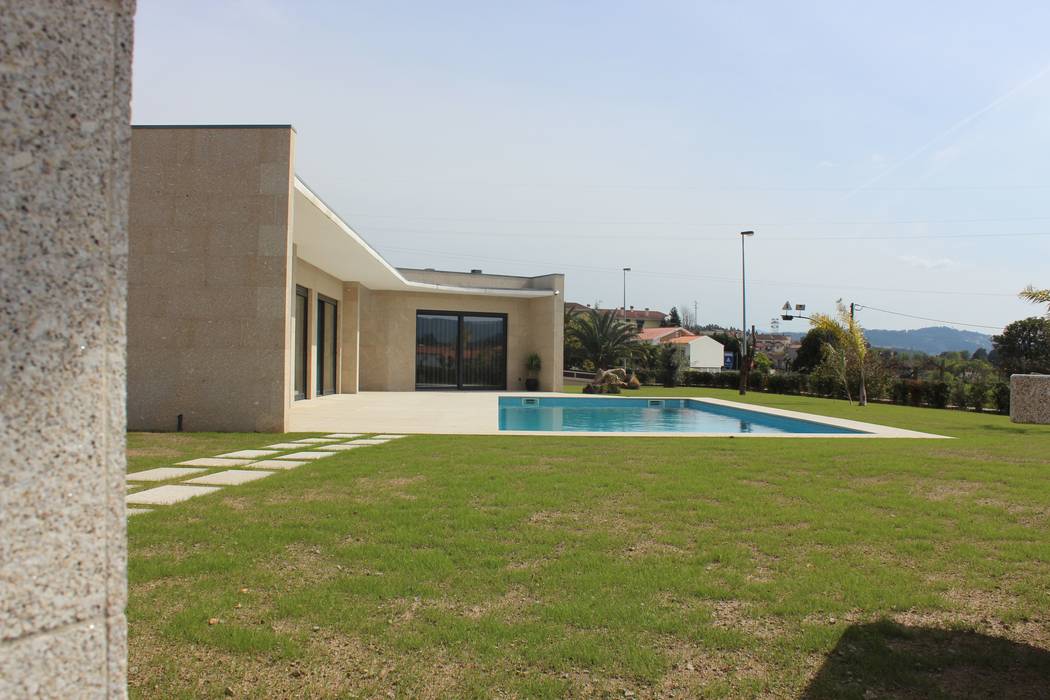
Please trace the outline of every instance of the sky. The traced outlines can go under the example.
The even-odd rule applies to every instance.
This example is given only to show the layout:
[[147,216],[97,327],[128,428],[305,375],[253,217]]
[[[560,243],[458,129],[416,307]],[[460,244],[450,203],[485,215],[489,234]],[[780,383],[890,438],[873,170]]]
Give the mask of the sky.
[[[323,2],[138,0],[133,69],[134,124],[294,124],[297,174],[393,265],[527,275],[565,273],[567,300],[613,306],[623,304],[625,267],[628,306],[698,310],[699,322],[741,326],[741,230],[756,231],[746,243],[748,323],[766,329],[785,301],[806,304],[809,311],[832,311],[837,299],[862,305],[857,317],[868,328],[913,328],[942,324],[908,316],[920,316],[987,333],[1042,310],[1015,297],[1026,284],[1050,287],[1050,47],[1045,40],[1050,4],[1031,2],[527,2]],[[780,330],[805,331],[805,320],[780,324]]]

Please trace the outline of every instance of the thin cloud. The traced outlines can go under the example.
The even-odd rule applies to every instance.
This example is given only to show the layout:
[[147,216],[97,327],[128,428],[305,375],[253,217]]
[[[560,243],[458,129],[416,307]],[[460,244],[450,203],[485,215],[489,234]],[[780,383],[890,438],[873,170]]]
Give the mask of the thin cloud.
[[949,258],[925,258],[914,255],[906,255],[904,256],[897,256],[899,260],[913,267],[929,270],[950,268],[958,265],[958,262]]

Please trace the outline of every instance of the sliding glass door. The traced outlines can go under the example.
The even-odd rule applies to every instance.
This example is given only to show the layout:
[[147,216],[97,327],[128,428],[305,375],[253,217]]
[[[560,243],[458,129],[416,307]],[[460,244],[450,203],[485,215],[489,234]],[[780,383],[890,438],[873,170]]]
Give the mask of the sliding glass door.
[[309,353],[308,322],[308,291],[304,288],[297,285],[295,297],[294,328],[294,353],[293,358],[294,396],[296,400],[305,399],[308,382],[308,365],[307,360]]
[[334,300],[318,295],[317,316],[317,396],[336,393],[336,379],[338,364],[337,317],[337,304]]
[[506,356],[507,318],[505,314],[493,314],[420,311],[417,315],[416,389],[506,389]]

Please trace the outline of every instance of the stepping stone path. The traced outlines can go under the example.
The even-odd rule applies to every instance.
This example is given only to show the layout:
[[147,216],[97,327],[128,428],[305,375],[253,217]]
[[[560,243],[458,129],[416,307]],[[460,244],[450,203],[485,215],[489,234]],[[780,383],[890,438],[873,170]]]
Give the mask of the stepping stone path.
[[[178,484],[167,484],[129,493],[126,497],[127,506],[145,505],[154,506],[170,505],[220,490],[224,486],[233,486],[268,477],[278,470],[289,470],[306,465],[313,461],[338,454],[343,451],[381,444],[407,436],[390,434],[363,438],[364,433],[334,433],[322,438],[308,438],[269,445],[264,449],[245,449],[208,457],[189,460],[172,467],[159,467],[128,474],[127,482],[140,482],[182,480],[186,477],[217,468],[234,467],[248,467],[244,469],[228,469],[194,477]],[[128,516],[151,512],[152,508],[127,507]],[[139,485],[129,483],[127,487],[129,491]]]
[[210,458],[202,458],[178,463],[179,465],[209,467],[228,467],[241,466],[249,464],[254,460],[250,459],[211,458]]
[[161,467],[133,473],[127,474],[126,481],[166,481],[195,474],[206,471],[207,469],[201,468]]
[[316,460],[326,457],[333,456],[336,452],[328,452],[317,450],[319,451],[307,452],[299,452],[282,456],[277,459],[284,460]]
[[175,485],[165,485],[127,495],[126,500],[128,504],[155,505],[168,505],[187,500],[194,497],[207,494],[219,490],[218,487]]
[[188,484],[196,484],[220,486],[233,485],[237,485],[264,478],[273,474],[274,472],[259,470],[228,470],[192,479],[184,482]]
[[279,454],[280,450],[241,450],[217,456],[220,458],[233,458],[256,459],[263,457],[268,457],[275,454]]
[[271,469],[289,470],[307,464],[307,461],[295,461],[283,459],[272,459],[254,462],[247,466],[252,468]]

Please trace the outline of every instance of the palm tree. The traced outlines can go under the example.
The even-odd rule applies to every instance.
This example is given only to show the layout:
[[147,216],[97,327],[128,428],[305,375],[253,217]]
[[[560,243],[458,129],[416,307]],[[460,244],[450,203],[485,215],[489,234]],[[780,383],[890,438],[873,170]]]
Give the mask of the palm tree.
[[[1038,290],[1030,285],[1020,292],[1020,297],[1034,303],[1045,303],[1050,304],[1050,289]],[[1050,307],[1046,316],[1050,317]]]
[[852,399],[849,386],[849,370],[852,365],[859,374],[859,392],[858,403],[862,406],[867,406],[867,398],[865,382],[865,362],[868,352],[868,346],[863,331],[840,300],[837,304],[837,319],[825,314],[814,314],[811,319],[812,327],[822,332],[828,340],[823,343],[822,349],[824,357],[843,382],[848,400],[852,405]]
[[576,315],[566,331],[566,340],[577,346],[581,356],[592,363],[597,371],[608,369],[630,354],[635,343],[636,329],[634,325],[626,323],[612,311],[600,312],[594,309],[586,309]]

